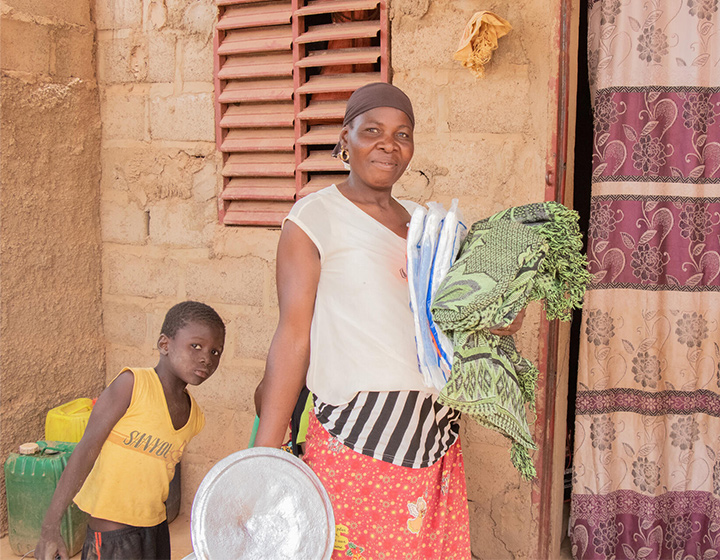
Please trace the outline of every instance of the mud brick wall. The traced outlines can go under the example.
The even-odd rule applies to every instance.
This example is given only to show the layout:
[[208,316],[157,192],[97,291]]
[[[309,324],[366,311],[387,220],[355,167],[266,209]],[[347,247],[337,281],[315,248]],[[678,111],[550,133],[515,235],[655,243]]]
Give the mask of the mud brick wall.
[[[0,353],[0,446],[2,461],[23,442],[43,439],[46,411],[80,396],[97,397],[105,382],[105,344],[102,329],[101,277],[100,202],[100,109],[93,54],[94,34],[90,0],[8,0],[2,2],[0,75],[1,129],[0,172],[2,176],[0,254]],[[0,471],[0,535],[8,531],[3,475]]]

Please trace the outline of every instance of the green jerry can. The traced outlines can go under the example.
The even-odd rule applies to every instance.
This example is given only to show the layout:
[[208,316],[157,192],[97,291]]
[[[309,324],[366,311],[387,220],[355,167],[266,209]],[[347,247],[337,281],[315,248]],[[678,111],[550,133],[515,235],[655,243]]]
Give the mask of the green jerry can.
[[[47,441],[40,441],[21,445],[19,453],[11,453],[5,462],[4,469],[7,499],[9,543],[14,553],[21,556],[33,550],[40,536],[42,523],[58,482],[76,443]],[[61,533],[70,556],[77,554],[81,549],[85,539],[88,516],[72,503],[62,518]]]

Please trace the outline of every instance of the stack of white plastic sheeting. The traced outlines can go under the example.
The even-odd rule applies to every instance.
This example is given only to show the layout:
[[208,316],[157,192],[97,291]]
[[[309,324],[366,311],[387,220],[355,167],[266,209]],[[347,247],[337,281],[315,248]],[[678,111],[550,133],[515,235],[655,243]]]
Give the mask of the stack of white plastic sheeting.
[[452,343],[444,333],[438,329],[433,321],[430,309],[432,301],[439,286],[457,257],[461,245],[467,233],[467,228],[463,223],[457,199],[453,199],[449,210],[446,211],[442,204],[433,202],[427,203],[428,209],[420,207],[415,210],[411,218],[407,238],[407,266],[411,308],[414,316],[415,332],[419,370],[422,374],[426,385],[440,390],[446,384],[452,366],[453,350]]

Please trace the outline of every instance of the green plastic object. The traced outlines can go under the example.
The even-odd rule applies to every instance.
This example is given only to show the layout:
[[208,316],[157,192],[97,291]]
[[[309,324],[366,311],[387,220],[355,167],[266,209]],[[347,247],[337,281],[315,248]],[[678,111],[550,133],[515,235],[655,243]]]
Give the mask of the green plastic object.
[[254,448],[256,436],[259,425],[259,418],[256,414],[254,421],[251,433],[250,440],[248,447],[249,448]]
[[[14,553],[21,556],[33,550],[39,538],[43,520],[58,482],[76,443],[47,441],[37,441],[39,448],[35,453],[30,454],[10,453],[4,464],[5,483],[7,498],[9,544]],[[85,538],[88,515],[81,511],[73,502],[61,520],[61,532],[70,556],[77,554],[81,549]]]

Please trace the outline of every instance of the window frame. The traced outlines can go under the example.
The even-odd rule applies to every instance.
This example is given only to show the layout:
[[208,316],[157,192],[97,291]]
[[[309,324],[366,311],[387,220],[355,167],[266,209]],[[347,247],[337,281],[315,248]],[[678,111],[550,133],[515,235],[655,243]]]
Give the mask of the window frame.
[[[216,145],[222,156],[223,187],[218,200],[219,222],[226,225],[278,227],[295,201],[347,176],[342,163],[329,155],[342,122],[345,100],[315,101],[313,96],[347,96],[365,83],[389,81],[389,32],[387,0],[216,0],[219,11],[214,37],[214,72]],[[332,48],[342,40],[353,42],[349,48]],[[349,67],[351,72],[332,74],[332,68]],[[364,66],[373,64],[373,72],[359,72]],[[330,17],[331,23],[317,21]],[[348,20],[337,21],[349,13]]]

